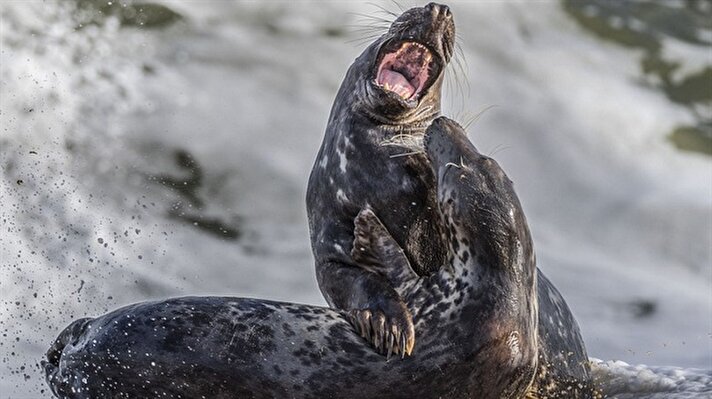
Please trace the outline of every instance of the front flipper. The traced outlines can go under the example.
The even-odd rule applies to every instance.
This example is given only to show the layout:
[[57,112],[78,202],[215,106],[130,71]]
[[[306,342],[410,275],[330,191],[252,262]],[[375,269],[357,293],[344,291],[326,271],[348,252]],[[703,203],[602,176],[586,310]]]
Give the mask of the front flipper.
[[371,209],[367,208],[360,211],[355,219],[354,240],[351,255],[353,259],[363,267],[386,277],[392,286],[401,296],[418,281],[418,276],[411,267],[405,253]]
[[[417,282],[418,276],[412,269],[402,249],[395,241],[385,227],[370,209],[364,209],[357,216],[354,222],[355,226],[353,247],[351,253],[353,259],[361,266],[370,271],[384,276],[400,296]],[[352,322],[361,336],[368,340],[381,353],[385,354],[389,359],[392,353],[399,354],[403,357],[411,354],[415,343],[415,335],[412,317],[404,302],[399,298],[373,298],[374,303],[369,303],[368,308],[350,311]]]
[[358,309],[350,311],[351,322],[361,337],[370,342],[377,352],[386,355],[388,361],[393,353],[400,354],[401,358],[412,353],[415,342],[415,335],[412,317],[404,302],[399,299],[389,299],[379,303],[374,303],[365,309]]

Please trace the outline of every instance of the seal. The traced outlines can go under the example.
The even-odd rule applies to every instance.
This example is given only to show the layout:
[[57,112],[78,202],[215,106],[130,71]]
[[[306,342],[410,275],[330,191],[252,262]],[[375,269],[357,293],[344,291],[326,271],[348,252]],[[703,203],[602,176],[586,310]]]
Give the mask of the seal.
[[[477,257],[480,264],[504,264],[510,266],[513,279],[523,285],[518,289],[505,281],[493,284],[490,289],[509,291],[512,307],[509,311],[517,310],[521,313],[516,317],[521,325],[535,325],[535,336],[529,338],[526,345],[533,345],[537,354],[537,369],[526,395],[528,399],[542,398],[555,399],[597,398],[602,397],[593,384],[590,373],[590,364],[577,322],[561,294],[536,266],[535,252],[526,220],[511,181],[493,159],[479,154],[467,138],[464,129],[454,121],[441,117],[436,120],[429,131],[425,144],[429,156],[434,164],[447,166],[438,170],[440,174],[450,173],[460,179],[460,184],[472,184],[482,186],[470,192],[476,194],[465,198],[459,198],[458,205],[481,208],[481,212],[463,213],[455,217],[466,226],[479,226],[479,230],[469,230],[469,236],[482,240],[485,245],[477,250],[467,244],[470,238],[458,239],[458,230],[445,229],[451,246],[450,251],[455,258]],[[437,191],[447,189],[444,176],[439,176]],[[465,248],[452,247],[453,243],[465,243]],[[499,315],[508,320],[507,308]],[[443,132],[447,132],[453,140],[443,139]],[[448,227],[456,222],[445,220]],[[468,215],[477,219],[465,219]],[[457,262],[451,258],[450,263]]]
[[[379,337],[394,328],[406,335],[405,344],[392,348],[396,352],[411,352],[415,344],[415,332],[412,316],[403,300],[384,278],[364,269],[352,258],[350,250],[353,239],[353,220],[360,210],[368,206],[378,214],[410,262],[415,272],[423,276],[433,273],[445,263],[446,253],[442,227],[437,212],[437,200],[434,190],[435,178],[423,151],[404,157],[402,147],[386,145],[405,140],[421,141],[426,129],[440,113],[441,89],[445,69],[453,54],[455,31],[453,16],[447,6],[432,3],[407,10],[394,21],[387,32],[367,47],[348,69],[333,105],[322,144],[315,161],[309,180],[306,199],[312,249],[314,254],[317,282],[329,306],[354,313],[355,325],[369,324],[371,329],[382,330]],[[371,343],[384,355],[388,350],[383,342]]]
[[79,319],[65,329],[48,351],[43,366],[53,393],[60,398],[178,397],[187,398],[359,398],[368,397],[391,398],[521,398],[529,388],[537,370],[536,268],[530,234],[522,211],[509,179],[493,160],[478,153],[454,122],[440,118],[430,127],[425,138],[427,156],[431,159],[436,191],[438,217],[445,231],[448,264],[425,278],[417,275],[400,246],[371,208],[362,209],[355,218],[351,255],[367,272],[381,276],[405,301],[408,311],[412,313],[419,333],[419,350],[398,361],[384,361],[362,338],[369,335],[393,348],[405,338],[403,332],[393,328],[380,338],[384,328],[370,329],[370,324],[359,325],[360,337],[351,326],[355,321],[348,312],[322,307],[243,298],[193,297],[135,304],[93,319]]

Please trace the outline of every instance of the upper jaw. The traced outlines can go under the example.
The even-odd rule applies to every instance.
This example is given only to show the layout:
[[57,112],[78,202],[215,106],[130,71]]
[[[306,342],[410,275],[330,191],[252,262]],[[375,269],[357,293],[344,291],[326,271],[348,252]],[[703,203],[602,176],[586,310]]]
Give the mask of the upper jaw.
[[393,39],[385,41],[380,47],[372,71],[371,85],[378,91],[382,93],[388,98],[394,100],[404,108],[415,108],[440,76],[444,65],[442,58],[437,51],[427,44],[420,41],[408,39],[404,40]]

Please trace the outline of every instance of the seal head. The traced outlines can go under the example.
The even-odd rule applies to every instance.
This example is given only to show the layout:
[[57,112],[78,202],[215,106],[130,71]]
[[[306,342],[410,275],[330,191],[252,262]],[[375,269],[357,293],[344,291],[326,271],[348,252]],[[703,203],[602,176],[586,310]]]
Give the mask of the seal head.
[[[455,32],[455,27],[452,14],[447,6],[431,3],[425,6],[409,9],[399,16],[392,24],[388,31],[370,45],[355,61],[347,73],[342,89],[348,90],[351,97],[345,100],[354,106],[349,110],[359,113],[363,112],[380,123],[401,125],[416,123],[424,129],[440,109],[440,94],[445,68],[453,55]],[[342,94],[338,94],[334,109],[338,109],[337,103]]]
[[430,3],[424,7],[411,9],[405,12],[394,21],[386,34],[373,44],[368,58],[372,58],[371,67],[367,72],[368,82],[366,86],[367,95],[364,99],[372,114],[393,121],[403,121],[408,119],[417,108],[432,106],[439,102],[443,71],[452,56],[455,31],[452,14],[447,6]]

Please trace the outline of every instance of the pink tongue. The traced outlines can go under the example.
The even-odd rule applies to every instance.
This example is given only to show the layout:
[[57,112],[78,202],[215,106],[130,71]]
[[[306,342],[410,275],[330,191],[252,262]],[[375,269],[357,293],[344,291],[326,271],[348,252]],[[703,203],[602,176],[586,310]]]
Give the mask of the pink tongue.
[[397,72],[387,69],[383,69],[381,72],[378,80],[380,85],[385,87],[389,90],[394,92],[401,96],[402,98],[407,99],[411,97],[415,91],[415,89],[404,76]]

